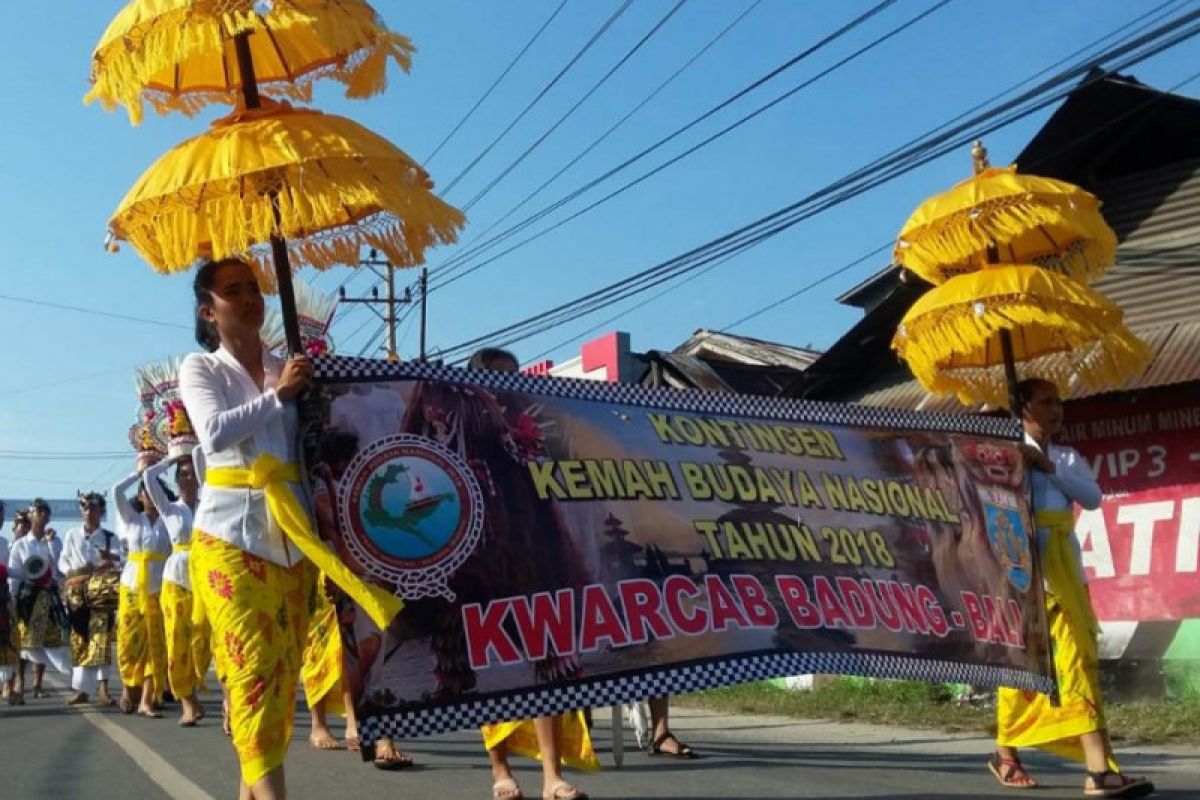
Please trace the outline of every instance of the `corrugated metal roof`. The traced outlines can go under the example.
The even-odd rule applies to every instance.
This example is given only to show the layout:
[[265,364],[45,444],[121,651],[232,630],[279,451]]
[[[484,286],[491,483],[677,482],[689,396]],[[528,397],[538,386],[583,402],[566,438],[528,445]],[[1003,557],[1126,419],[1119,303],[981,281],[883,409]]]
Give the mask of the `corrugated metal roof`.
[[[1152,362],[1144,372],[1119,391],[1127,391],[1196,382],[1200,382],[1200,320],[1138,329],[1134,331],[1149,345],[1154,354]],[[953,397],[935,397],[930,395],[914,380],[909,379],[880,386],[869,387],[858,397],[845,396],[838,399],[874,406],[912,409],[930,412],[965,413],[980,410],[962,406]],[[1067,393],[1067,399],[1079,399],[1097,394],[1091,391],[1077,390]]]
[[786,367],[795,370],[804,370],[821,355],[819,351],[715,331],[701,329],[673,351],[677,353],[710,360],[720,360],[749,365]]
[[1200,161],[1193,160],[1107,182],[1096,190],[1105,199],[1104,214],[1121,239],[1116,265],[1094,286],[1124,309],[1127,325],[1138,328],[1187,321],[1195,317],[1195,298],[1200,296]]

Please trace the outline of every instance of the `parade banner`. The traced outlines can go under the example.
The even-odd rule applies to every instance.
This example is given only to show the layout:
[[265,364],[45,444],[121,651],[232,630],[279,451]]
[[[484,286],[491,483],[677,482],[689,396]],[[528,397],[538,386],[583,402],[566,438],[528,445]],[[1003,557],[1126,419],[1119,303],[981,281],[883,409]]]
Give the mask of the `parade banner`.
[[402,595],[407,605],[385,632],[343,598],[338,609],[363,740],[423,735],[488,723],[794,674],[835,673],[1053,690],[1041,579],[1031,542],[1027,484],[1012,420],[941,415],[461,370],[337,357],[317,358],[317,387],[307,404],[306,461],[319,528],[357,573]]

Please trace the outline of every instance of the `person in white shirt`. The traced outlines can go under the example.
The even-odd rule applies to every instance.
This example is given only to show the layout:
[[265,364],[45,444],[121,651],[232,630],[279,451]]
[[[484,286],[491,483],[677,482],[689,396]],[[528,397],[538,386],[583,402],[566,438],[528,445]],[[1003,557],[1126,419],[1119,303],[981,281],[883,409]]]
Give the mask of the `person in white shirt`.
[[[197,688],[202,685],[210,663],[210,631],[207,623],[193,625],[192,614],[193,602],[189,566],[194,511],[199,499],[199,484],[191,456],[187,454],[152,465],[143,474],[143,486],[160,515],[172,545],[172,553],[165,563],[161,599],[165,627],[169,683],[172,694],[183,704],[179,726],[192,728],[205,716],[196,694]],[[172,466],[180,498],[173,501],[164,490],[163,478]]]
[[291,543],[270,511],[264,488],[215,486],[214,470],[254,467],[266,454],[287,466],[297,462],[297,414],[294,401],[312,380],[312,363],[306,356],[294,356],[285,362],[266,351],[260,335],[266,309],[252,268],[235,259],[201,266],[193,282],[197,308],[197,340],[209,353],[188,355],[180,367],[180,393],[203,450],[206,467],[205,485],[195,515],[191,557],[194,572],[208,577],[194,588],[218,643],[216,658],[230,695],[233,741],[241,767],[240,797],[269,800],[286,797],[283,763],[291,737],[302,652],[307,632],[309,599],[315,588],[315,570],[296,545]]
[[[34,666],[34,699],[44,697],[43,680],[46,666],[50,665],[64,675],[71,675],[70,653],[64,643],[66,616],[58,590],[60,576],[51,546],[46,536],[52,513],[47,502],[39,498],[32,502],[29,511],[31,525],[29,533],[14,542],[10,549],[8,564],[9,587],[16,607],[21,650],[21,660],[12,691],[23,702],[26,664],[32,662]],[[40,564],[37,574],[27,574],[27,568]]]
[[113,662],[113,646],[116,630],[116,609],[94,606],[87,596],[88,581],[95,575],[105,573],[116,574],[121,562],[120,542],[115,533],[100,526],[107,502],[101,494],[93,492],[79,496],[82,525],[74,528],[66,534],[58,564],[59,571],[65,575],[65,593],[71,620],[71,654],[74,665],[71,676],[71,685],[75,692],[68,700],[68,705],[85,704],[94,693],[100,706],[109,706],[114,704],[109,692],[109,682],[116,674]]
[[1097,638],[1099,626],[1091,604],[1074,529],[1074,505],[1093,510],[1101,506],[1102,492],[1085,460],[1072,448],[1053,443],[1063,427],[1063,404],[1054,382],[1029,378],[1018,385],[1026,441],[1019,447],[1030,476],[1037,543],[1045,586],[1047,613],[1059,697],[1057,704],[1045,695],[1003,687],[998,692],[996,750],[987,767],[1004,787],[1030,789],[1038,786],[1017,757],[1017,747],[1034,746],[1087,764],[1083,792],[1089,796],[1118,797],[1143,797],[1155,791],[1152,782],[1123,775],[1115,759],[1103,714],[1100,687]]
[[[161,718],[159,707],[167,682],[165,634],[160,599],[164,566],[171,551],[170,539],[155,507],[141,481],[141,474],[135,471],[114,485],[111,492],[116,512],[116,530],[127,553],[126,562],[122,570],[118,614],[117,660],[123,686],[120,708],[129,715],[136,709],[138,715],[149,718]],[[126,493],[135,486],[139,487],[136,502],[131,502]]]

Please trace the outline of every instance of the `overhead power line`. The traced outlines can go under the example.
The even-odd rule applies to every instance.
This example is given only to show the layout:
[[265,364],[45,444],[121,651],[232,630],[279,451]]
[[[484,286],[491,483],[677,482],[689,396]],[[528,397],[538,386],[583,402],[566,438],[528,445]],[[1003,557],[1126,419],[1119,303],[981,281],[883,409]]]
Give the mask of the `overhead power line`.
[[[1170,13],[1169,7],[1176,5],[1177,0],[1169,0],[1129,21],[1027,78],[968,109],[923,135],[928,137],[947,128],[952,124],[968,116],[973,112],[1011,93],[1042,76],[1053,71],[1057,67],[1109,40],[1128,32],[1128,37],[1133,37],[1160,21],[1165,16]],[[703,271],[707,272],[713,267],[709,266]],[[1111,55],[1111,51],[1102,55]],[[722,263],[728,260],[723,258]]]
[[[810,57],[860,26],[896,2],[896,0],[884,0],[793,56],[775,68],[685,124],[624,161],[494,237],[465,252],[457,254],[430,271],[431,279],[458,268],[468,259],[480,254],[518,233],[569,202],[631,166],[759,88],[800,64]],[[934,8],[939,8],[949,0],[944,0]]]
[[16,296],[7,294],[0,294],[0,299],[14,302],[96,316],[163,327],[190,330],[190,326],[159,320],[109,312],[88,308],[25,297]]
[[[1108,33],[1079,48],[1038,72],[979,103],[953,118],[942,126],[948,125],[1034,81],[1107,41],[1127,32],[1131,36],[1143,32],[1170,14],[1172,6],[1179,5],[1180,0],[1169,0],[1119,26]],[[738,319],[722,326],[718,330],[731,331],[743,324],[787,303],[859,265],[868,259],[893,247],[893,240],[888,240],[865,256],[857,258],[825,274],[818,279],[803,286],[780,299],[773,301]],[[1162,98],[1156,97],[1108,121],[1044,157],[1025,166],[1031,170],[1043,161],[1092,138],[1123,119]],[[1171,87],[1168,91],[1173,91],[1200,77],[1198,73]]]
[[[669,76],[611,126],[547,180],[479,234],[462,246],[468,249],[509,218],[591,152],[641,110],[693,65],[761,5],[763,0],[753,0],[744,10],[740,11],[737,15],[685,61]],[[413,309],[406,309],[401,316],[401,323],[415,313]],[[415,291],[418,285],[414,282],[411,287]]]
[[0,475],[0,480],[23,483],[42,484],[47,484],[78,487],[82,485],[80,482],[21,475],[23,476]]
[[521,164],[563,124],[615,74],[686,4],[687,0],[678,0],[661,19],[632,47],[564,113],[515,159],[509,164],[464,205],[462,211],[468,212]]
[[[1067,55],[1047,67],[968,109],[940,126],[944,127],[1009,94],[1086,52],[1125,32],[1135,35],[1149,28],[1170,14],[1170,7],[1178,5],[1180,0],[1168,0]],[[585,329],[533,356],[533,360],[541,359],[566,346],[617,321],[632,312],[640,309],[697,278],[709,273],[751,249],[747,248],[716,260],[699,271],[689,275],[640,302]],[[869,259],[890,248],[893,243],[889,240],[869,252],[829,272],[786,295],[718,329],[728,331],[783,305],[862,264]],[[1091,138],[1130,114],[1140,110],[1140,106],[1105,123],[1064,148],[1074,147],[1079,141]],[[1197,75],[1171,87],[1171,92],[1196,79]],[[757,0],[743,15],[758,5]]]
[[622,4],[600,27],[576,53],[568,63],[559,71],[493,141],[488,145],[440,192],[442,196],[446,195],[490,153],[507,135],[546,95],[579,61],[632,4],[632,0],[625,0]]
[[68,461],[72,462],[89,461],[100,461],[107,462],[119,459],[129,459],[135,454],[131,451],[116,453],[104,453],[69,455],[63,455],[28,453],[14,454],[0,453],[0,460],[21,461]]
[[549,178],[512,207],[463,247],[470,248],[480,239],[484,238],[589,154],[662,92],[747,17],[750,13],[761,5],[762,0],[755,0],[692,55],[668,77],[660,83],[645,97]]
[[562,0],[546,21],[541,25],[526,44],[514,57],[483,94],[446,135],[434,149],[422,162],[422,166],[427,166],[466,123],[491,95],[517,64],[526,54],[564,8],[570,0]]
[[[802,199],[678,257],[529,318],[468,341],[445,351],[453,357],[483,343],[508,343],[531,336],[650,288],[720,257],[773,236],[814,215],[956,149],[961,148],[972,139],[1009,125],[1057,101],[1074,89],[1061,87],[1102,63],[1110,62],[1110,70],[1122,70],[1199,34],[1200,27],[1194,24],[1200,12],[1193,12],[1178,17],[1144,35],[1128,41],[1059,74],[1012,99],[947,129],[934,128],[935,135],[927,134]],[[1099,80],[1098,75],[1086,80]]]
[[[886,42],[947,5],[953,0],[941,0],[939,2],[865,45],[782,94],[675,156],[628,182],[574,213],[526,238],[495,255],[435,284],[431,291],[443,288],[469,275],[584,215],[680,162],[729,134],[808,87]],[[515,226],[513,232],[528,226],[574,199],[599,183],[602,179],[593,182]],[[506,236],[507,232],[495,238],[500,239]]]

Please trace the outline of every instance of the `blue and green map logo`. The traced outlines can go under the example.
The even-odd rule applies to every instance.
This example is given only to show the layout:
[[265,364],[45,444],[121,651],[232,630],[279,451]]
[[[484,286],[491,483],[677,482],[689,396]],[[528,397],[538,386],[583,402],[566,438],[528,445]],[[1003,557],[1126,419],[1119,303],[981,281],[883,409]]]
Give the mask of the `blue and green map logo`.
[[401,594],[409,600],[432,595],[454,599],[447,585],[448,578],[464,562],[478,543],[483,521],[483,496],[474,474],[458,455],[432,440],[409,434],[396,434],[375,441],[356,455],[339,485],[339,512],[348,547],[368,572],[399,586]]

